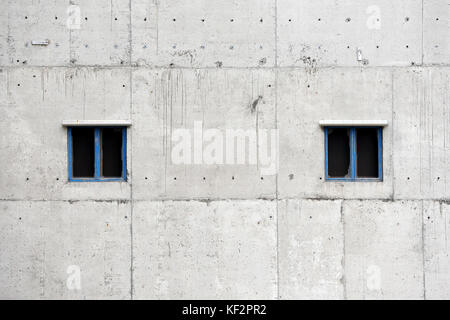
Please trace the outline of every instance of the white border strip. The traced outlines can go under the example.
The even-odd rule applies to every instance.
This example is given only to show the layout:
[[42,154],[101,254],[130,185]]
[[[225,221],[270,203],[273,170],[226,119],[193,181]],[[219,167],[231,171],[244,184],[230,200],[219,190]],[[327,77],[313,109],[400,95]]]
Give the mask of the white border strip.
[[63,126],[104,126],[131,126],[131,121],[129,120],[63,120],[62,123]]
[[386,120],[319,120],[319,125],[323,127],[324,126],[369,126],[384,127],[388,125],[388,121]]

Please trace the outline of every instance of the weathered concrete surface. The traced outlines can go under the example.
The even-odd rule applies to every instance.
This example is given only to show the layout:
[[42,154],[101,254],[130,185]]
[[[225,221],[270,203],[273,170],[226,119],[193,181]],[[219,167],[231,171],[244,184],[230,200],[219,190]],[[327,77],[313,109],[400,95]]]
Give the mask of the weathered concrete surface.
[[[448,2],[440,0],[397,0],[330,1],[287,0],[278,2],[271,0],[257,0],[237,1],[215,0],[213,6],[209,0],[181,1],[159,1],[81,0],[66,2],[19,0],[4,0],[0,38],[0,63],[11,65],[59,66],[64,65],[114,65],[133,64],[154,66],[209,67],[218,65],[226,67],[273,67],[278,59],[278,66],[305,66],[311,63],[323,66],[358,66],[365,63],[374,66],[404,66],[426,64],[448,64],[449,28]],[[69,4],[80,7],[79,27],[67,27]],[[31,41],[50,39],[50,45],[45,47],[31,46]],[[357,61],[357,48],[362,50],[362,61]]]
[[344,219],[345,255],[345,283],[346,299],[399,299],[420,299],[424,297],[422,222],[422,201],[367,201],[344,201],[343,208]]
[[[206,198],[210,199],[225,198],[275,198],[276,187],[275,183],[276,175],[262,175],[260,162],[253,164],[247,162],[243,164],[206,164],[203,158],[200,163],[195,163],[192,152],[192,164],[177,164],[172,162],[171,151],[178,140],[172,142],[172,136],[177,129],[189,129],[193,146],[194,122],[202,122],[204,132],[209,129],[219,129],[225,142],[225,129],[235,129],[250,130],[256,135],[263,129],[272,129],[276,128],[275,97],[273,87],[275,74],[271,71],[255,70],[157,70],[142,69],[133,72],[133,124],[132,129],[135,146],[132,151],[133,163],[133,198],[138,199],[151,199],[160,198],[179,199]],[[149,154],[153,155],[152,160],[148,161]]]
[[393,94],[394,104],[394,118],[393,129],[394,133],[393,150],[394,171],[395,175],[394,182],[394,198],[399,199],[441,199],[446,200],[450,199],[450,173],[448,169],[450,161],[450,149],[448,144],[450,140],[450,110],[449,106],[450,98],[450,69],[446,67],[438,68],[413,68],[404,70],[400,69],[394,72]]
[[[129,64],[131,47],[130,42],[130,5],[129,1],[107,0],[91,1],[87,0],[67,1],[34,1],[28,0],[10,1],[4,0],[2,19],[6,28],[2,33],[2,47],[5,42],[4,37],[7,44],[2,51],[2,64],[17,65],[59,66],[68,65],[118,65]],[[70,16],[70,4],[79,6],[81,14],[78,27],[68,27]],[[49,40],[49,46],[35,46],[30,42]]]
[[212,3],[206,0],[182,1],[173,0],[152,2],[143,0],[132,1],[133,49],[132,62],[140,65],[165,66],[172,64],[185,67],[215,66],[232,67],[273,67],[275,62],[275,2],[271,0],[257,0],[239,1],[217,0]]
[[413,64],[421,63],[422,41],[422,0],[401,0],[393,1],[387,0],[333,1],[329,0],[311,1],[286,0],[278,2],[277,12],[278,30],[278,59],[280,66],[308,66],[312,64],[324,66],[356,66],[361,65],[363,61],[357,61],[357,49],[362,49],[362,57],[370,66],[407,66]]
[[343,219],[341,215],[341,209],[342,201],[292,200],[283,200],[278,203],[279,221],[279,299],[344,299],[343,279],[344,275],[343,265],[344,251]]
[[449,288],[450,275],[448,271],[450,267],[450,254],[449,249],[450,245],[450,241],[447,235],[448,230],[450,230],[450,204],[433,201],[426,201],[424,204],[423,218],[424,230],[424,256],[425,262],[424,266],[425,270],[426,299],[447,299],[450,295],[450,286]]
[[424,63],[427,64],[448,65],[450,62],[450,56],[448,53],[450,50],[450,41],[449,37],[450,33],[450,10],[448,1],[436,0],[423,0],[423,49]]
[[8,44],[8,11],[6,10],[1,10],[0,15],[0,65],[4,66],[8,64],[8,50],[7,52]]
[[277,294],[276,201],[260,200],[258,201],[217,201],[209,202],[187,201],[135,201],[133,211],[133,298],[141,299],[275,299]]
[[[70,50],[71,46],[70,41],[70,29],[66,27],[68,1],[60,1],[2,0],[2,11],[5,16],[5,32],[6,45],[2,51],[3,55],[3,59],[2,64],[15,66],[32,65],[46,66],[65,65],[69,64]],[[43,41],[49,39],[49,46],[36,46],[32,45],[31,41]]]
[[102,0],[98,1],[82,0],[78,0],[73,3],[77,5],[81,8],[81,20],[82,26],[78,29],[71,30],[70,40],[71,40],[70,62],[77,65],[122,65],[129,64],[130,60],[131,48],[130,40],[131,35],[130,12],[130,2],[121,0]]
[[[0,298],[184,298],[325,298],[340,299],[449,298],[450,265],[447,236],[450,193],[448,168],[450,132],[449,87],[450,4],[448,0],[316,0],[288,0],[100,1],[3,0],[0,15],[0,234]],[[171,138],[177,128],[193,129],[195,121],[202,121],[204,129],[280,129],[280,169],[277,176],[262,176],[257,165],[179,165],[171,162]],[[67,134],[60,122],[75,119],[133,121],[127,135],[127,182],[73,183],[67,182]],[[383,132],[383,182],[324,182],[324,135],[317,122],[323,119],[347,120],[372,119],[389,121]],[[82,290],[67,289],[67,266],[81,266]],[[70,5],[80,9],[80,27],[67,26]],[[49,39],[49,46],[33,46],[30,42]]]
[[[131,260],[130,227],[130,204],[116,201],[106,202],[85,201],[79,202],[43,201],[1,201],[0,236],[2,245],[0,249],[0,288],[0,298],[5,299],[123,299],[130,298],[130,264]],[[72,272],[71,265],[80,267],[81,283],[80,290],[70,290],[66,284]]]

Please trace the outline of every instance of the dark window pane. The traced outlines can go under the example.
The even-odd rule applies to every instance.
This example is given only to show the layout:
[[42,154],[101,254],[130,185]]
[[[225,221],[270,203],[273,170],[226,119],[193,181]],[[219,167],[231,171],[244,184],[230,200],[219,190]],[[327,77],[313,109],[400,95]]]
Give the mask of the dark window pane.
[[350,174],[350,154],[349,131],[347,128],[330,128],[326,131],[328,131],[328,177],[348,177]]
[[121,177],[122,175],[122,128],[102,128],[102,173],[103,177]]
[[378,128],[356,128],[357,150],[356,149],[357,157],[357,176],[360,177],[377,178],[378,176]]
[[94,177],[95,148],[94,141],[95,137],[93,128],[85,128],[80,127],[76,128],[71,128],[72,138],[72,177]]

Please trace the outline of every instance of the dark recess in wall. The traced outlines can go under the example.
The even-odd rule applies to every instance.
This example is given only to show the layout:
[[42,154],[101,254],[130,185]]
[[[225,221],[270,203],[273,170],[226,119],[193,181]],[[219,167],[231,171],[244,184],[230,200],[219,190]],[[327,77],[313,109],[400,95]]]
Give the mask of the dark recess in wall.
[[122,129],[114,128],[102,128],[102,177],[122,177]]
[[340,177],[345,177],[349,175],[350,159],[349,129],[345,128],[335,128],[328,130],[328,176],[333,178]]
[[378,178],[378,128],[359,128],[356,130],[357,152],[357,177]]
[[71,128],[72,136],[72,171],[73,177],[94,177],[94,161],[95,157],[94,132],[94,128],[78,128]]

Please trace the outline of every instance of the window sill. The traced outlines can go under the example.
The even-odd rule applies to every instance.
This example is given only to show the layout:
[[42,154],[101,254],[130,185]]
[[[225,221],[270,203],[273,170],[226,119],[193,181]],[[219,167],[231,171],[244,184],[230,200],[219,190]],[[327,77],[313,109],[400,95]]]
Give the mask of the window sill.
[[131,120],[63,120],[62,122],[62,126],[67,127],[88,126],[111,126],[124,127],[128,127],[132,125]]
[[328,126],[333,127],[333,126],[344,127],[384,127],[388,125],[388,121],[386,120],[320,120],[318,124],[322,127]]

